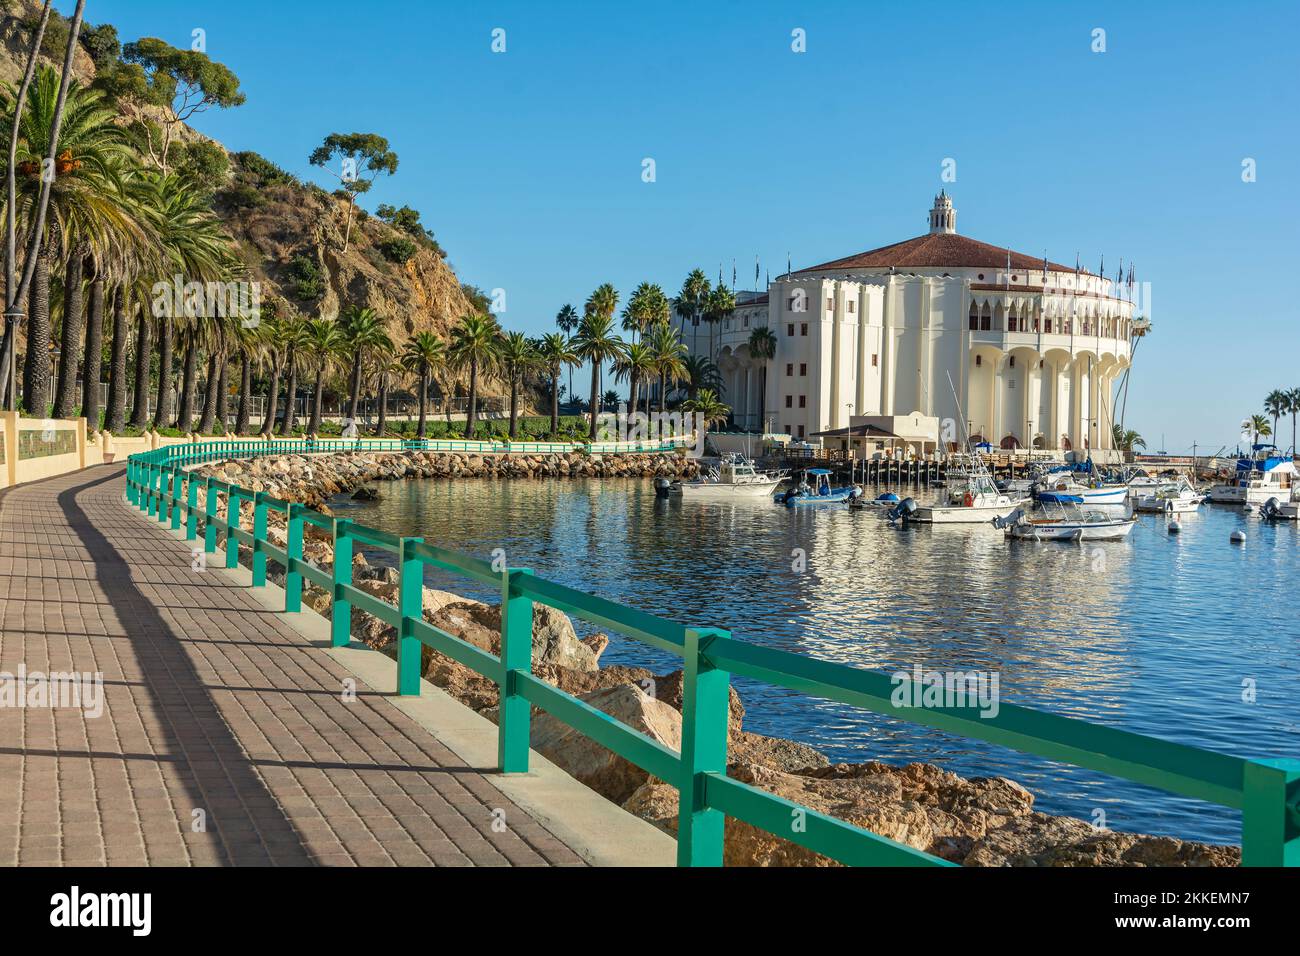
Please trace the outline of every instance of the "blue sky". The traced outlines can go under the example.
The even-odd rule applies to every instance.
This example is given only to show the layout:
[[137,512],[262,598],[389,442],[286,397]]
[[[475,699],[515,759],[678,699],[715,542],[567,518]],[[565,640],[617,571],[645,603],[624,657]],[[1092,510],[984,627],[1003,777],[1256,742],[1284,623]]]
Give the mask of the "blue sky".
[[[751,286],[756,253],[767,272],[808,265],[924,233],[926,209],[942,184],[954,196],[960,233],[1062,262],[1136,262],[1137,279],[1151,282],[1153,334],[1137,355],[1127,418],[1155,448],[1211,450],[1237,440],[1238,424],[1273,387],[1300,387],[1300,310],[1293,295],[1298,224],[1297,163],[1296,5],[965,3],[510,3],[89,0],[88,21],[115,23],[124,41],[148,34],[188,46],[193,28],[205,29],[208,53],[238,73],[249,102],[236,110],[203,114],[194,124],[232,149],[254,149],[298,175],[328,184],[305,158],[329,132],[373,131],[388,137],[401,162],[396,176],[375,186],[365,204],[408,203],[422,212],[464,282],[507,291],[506,326],[539,333],[565,302],[580,303],[603,280],[627,293],[645,279],[674,291],[691,267],[730,277],[734,257],[743,287]],[[505,29],[506,53],[491,52],[493,28]],[[956,159],[956,182],[939,180],[945,158]],[[807,52],[790,50],[795,28],[806,30]],[[645,157],[655,159],[657,182],[640,178]],[[1245,158],[1256,160],[1257,181],[1241,181]],[[1092,52],[1095,28],[1105,29],[1106,52]]]

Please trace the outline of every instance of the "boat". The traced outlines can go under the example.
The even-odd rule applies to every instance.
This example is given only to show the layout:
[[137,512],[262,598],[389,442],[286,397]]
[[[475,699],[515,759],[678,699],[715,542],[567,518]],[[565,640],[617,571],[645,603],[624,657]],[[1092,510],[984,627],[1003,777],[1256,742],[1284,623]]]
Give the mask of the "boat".
[[986,523],[994,516],[1006,513],[1008,509],[1028,503],[1029,498],[1009,495],[1000,492],[990,475],[982,473],[967,475],[962,481],[950,485],[945,496],[932,505],[908,507],[909,498],[895,509],[903,520],[909,522],[939,524],[970,523]]
[[1069,477],[1057,477],[1044,485],[1040,485],[1036,495],[1037,501],[1067,504],[1112,505],[1121,505],[1126,503],[1129,493],[1128,485],[1119,484],[1086,484]]
[[768,472],[758,470],[750,460],[739,454],[732,454],[723,458],[716,468],[711,468],[699,478],[691,481],[673,481],[667,485],[667,493],[680,494],[683,500],[730,500],[738,498],[759,498],[771,494],[786,477],[786,472]]
[[1121,480],[1128,487],[1128,497],[1134,500],[1168,491],[1177,490],[1182,480],[1178,477],[1162,476],[1152,476],[1140,468],[1122,475]]
[[1041,512],[1029,513],[1020,507],[1003,517],[993,518],[993,524],[1004,531],[1008,538],[1042,541],[1095,541],[1120,540],[1127,537],[1137,522],[1137,518],[1127,513],[1122,518],[1102,511],[1080,507],[1077,503],[1049,502]]
[[1292,497],[1285,501],[1273,497],[1260,506],[1259,515],[1262,519],[1271,521],[1280,520],[1300,520],[1300,484],[1296,484],[1292,490]]
[[804,470],[803,477],[799,484],[775,496],[774,502],[790,507],[800,507],[847,503],[853,498],[861,494],[861,489],[855,486],[832,487],[830,483],[831,470],[823,468],[813,468]]
[[1255,445],[1251,456],[1238,458],[1234,480],[1218,484],[1209,489],[1207,500],[1213,503],[1245,505],[1262,505],[1271,498],[1277,498],[1282,502],[1289,502],[1298,481],[1296,465],[1292,458],[1275,454],[1276,448],[1271,445]]
[[1153,492],[1142,495],[1135,500],[1135,509],[1140,512],[1173,514],[1193,512],[1197,511],[1206,497],[1185,480],[1180,480],[1171,488],[1160,488]]
[[898,494],[893,492],[885,492],[872,499],[868,499],[864,496],[853,497],[850,502],[850,507],[857,509],[870,509],[885,510],[895,508],[902,500]]

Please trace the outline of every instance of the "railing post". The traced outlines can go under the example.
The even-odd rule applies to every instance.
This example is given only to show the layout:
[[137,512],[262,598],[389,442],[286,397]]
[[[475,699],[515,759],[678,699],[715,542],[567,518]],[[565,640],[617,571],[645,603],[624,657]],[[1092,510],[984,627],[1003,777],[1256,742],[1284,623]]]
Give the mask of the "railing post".
[[154,465],[148,465],[147,495],[146,496],[148,507],[147,513],[149,517],[155,517],[160,503],[157,493],[157,484],[161,476],[161,470],[156,468]]
[[518,675],[531,673],[534,608],[532,598],[520,593],[519,583],[521,578],[532,574],[531,569],[507,569],[502,581],[500,658],[504,674],[499,690],[498,741],[498,770],[503,773],[527,773],[529,762],[531,706],[520,692]]
[[343,586],[350,586],[352,582],[353,556],[352,520],[336,518],[334,522],[334,536],[333,549],[334,553],[331,625],[331,644],[336,647],[347,646],[350,642],[351,611],[352,603],[343,590]]
[[225,554],[226,552],[226,568],[233,569],[238,567],[239,541],[234,533],[240,528],[241,510],[241,499],[235,494],[235,486],[230,485],[227,492]]
[[399,548],[400,575],[399,608],[401,615],[398,632],[397,660],[398,670],[397,691],[398,695],[418,695],[420,690],[422,643],[414,636],[412,622],[422,620],[424,563],[420,558],[411,553],[411,546],[423,542],[421,537],[401,537]]
[[173,466],[172,476],[170,484],[171,489],[170,496],[170,526],[172,530],[178,530],[181,526],[181,514],[183,474],[178,466]]
[[266,492],[255,492],[254,502],[253,555],[252,586],[259,587],[265,585],[267,576],[267,556],[261,545],[268,540],[268,506],[265,500]]
[[191,473],[186,476],[186,519],[185,523],[186,533],[186,540],[194,540],[197,536],[197,518],[196,514],[198,503],[197,492],[198,488],[196,477]]
[[1242,830],[1242,865],[1254,867],[1300,866],[1300,759],[1263,759],[1245,761],[1243,777]]
[[129,457],[126,464],[126,495],[128,503],[135,504],[137,500],[137,497],[133,482],[135,478],[136,466],[135,464]]
[[302,574],[293,568],[293,561],[303,559],[304,521],[300,514],[306,505],[290,503],[288,508],[286,550],[287,555],[284,611],[289,612],[297,612],[301,610]]
[[215,553],[217,537],[216,521],[218,517],[218,494],[217,489],[210,479],[205,479],[206,490],[204,514],[205,518],[204,533],[205,553]]
[[708,647],[716,638],[730,636],[724,629],[686,629],[683,651],[683,716],[679,789],[680,796],[677,847],[678,867],[722,866],[723,859],[725,815],[708,806],[706,798],[707,774],[726,772],[729,707],[729,673],[714,667],[706,657]]

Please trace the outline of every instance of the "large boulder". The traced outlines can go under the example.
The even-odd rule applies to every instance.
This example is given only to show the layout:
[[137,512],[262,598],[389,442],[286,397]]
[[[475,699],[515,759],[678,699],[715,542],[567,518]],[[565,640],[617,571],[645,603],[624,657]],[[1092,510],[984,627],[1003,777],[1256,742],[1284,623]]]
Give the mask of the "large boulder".
[[[550,715],[544,714],[532,721],[532,747],[582,783],[620,805],[650,778],[648,773]],[[646,694],[633,684],[620,685],[580,696],[582,700],[623,724],[674,751],[680,751],[682,722],[680,713],[668,705]]]
[[[565,614],[542,604],[534,604],[532,660],[534,667],[548,664],[580,671],[594,671],[598,670],[597,653],[589,646],[578,639],[571,623]],[[462,599],[445,605],[429,619],[432,624],[494,655],[499,655],[501,618],[500,605],[489,605],[479,602]]]

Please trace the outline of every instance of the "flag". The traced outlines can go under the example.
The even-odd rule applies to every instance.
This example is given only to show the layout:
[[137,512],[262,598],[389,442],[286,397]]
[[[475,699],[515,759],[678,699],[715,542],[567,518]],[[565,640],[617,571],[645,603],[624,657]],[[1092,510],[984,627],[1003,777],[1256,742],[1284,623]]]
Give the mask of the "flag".
[[759,257],[756,253],[755,262],[755,288],[757,292],[759,290],[760,268]]
[[732,290],[734,291],[736,284],[737,278],[736,261],[733,256],[733,271]]
[[1045,249],[1043,264],[1043,285],[1046,290],[1048,283],[1049,264],[1047,254]]
[[791,256],[789,252],[787,254],[787,277],[789,277],[792,273]]

